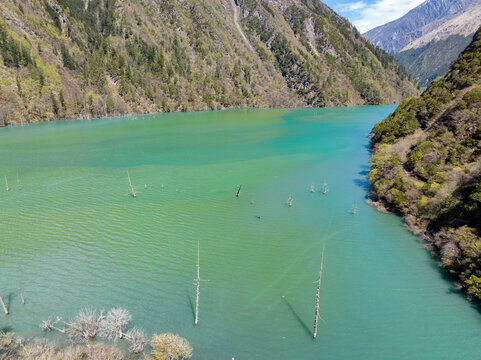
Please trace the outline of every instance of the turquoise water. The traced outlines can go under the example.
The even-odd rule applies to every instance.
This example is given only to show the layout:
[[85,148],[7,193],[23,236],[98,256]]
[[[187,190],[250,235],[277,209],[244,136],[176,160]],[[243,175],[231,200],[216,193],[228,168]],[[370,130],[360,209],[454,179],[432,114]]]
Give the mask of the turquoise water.
[[[89,121],[63,121],[0,129],[0,184],[6,174],[11,189],[7,192],[0,186],[0,292],[9,304],[11,316],[0,315],[0,329],[11,329],[23,336],[44,336],[37,326],[43,318],[72,317],[78,310],[88,306],[107,309],[118,306],[131,310],[135,323],[149,333],[170,331],[186,336],[194,348],[194,359],[465,359],[480,359],[481,314],[456,291],[415,237],[406,230],[397,216],[382,214],[365,204],[366,186],[364,175],[368,166],[368,134],[373,125],[394,110],[394,106],[333,109],[255,110],[152,115]],[[317,281],[323,245],[325,249],[318,341],[311,341]],[[201,285],[199,326],[194,328],[193,304],[198,240],[201,259]],[[128,169],[137,193],[137,199],[129,196]],[[329,184],[328,197],[319,192],[324,180]],[[22,306],[17,291],[22,290],[28,304]],[[357,203],[358,215],[352,216],[348,211]],[[234,196],[239,184],[243,184],[240,199]],[[293,208],[286,206],[286,199],[292,194]],[[313,182],[317,192],[307,191]],[[22,188],[17,187],[17,172]]]

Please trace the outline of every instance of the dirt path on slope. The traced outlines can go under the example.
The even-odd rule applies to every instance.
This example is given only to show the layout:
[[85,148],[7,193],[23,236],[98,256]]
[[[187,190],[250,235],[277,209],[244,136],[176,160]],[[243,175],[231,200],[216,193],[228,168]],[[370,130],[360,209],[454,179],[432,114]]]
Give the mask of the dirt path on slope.
[[238,11],[237,6],[235,0],[230,0],[233,7],[234,15],[234,21],[235,25],[249,49],[253,51],[253,48],[249,42],[242,29],[239,23],[238,22]]

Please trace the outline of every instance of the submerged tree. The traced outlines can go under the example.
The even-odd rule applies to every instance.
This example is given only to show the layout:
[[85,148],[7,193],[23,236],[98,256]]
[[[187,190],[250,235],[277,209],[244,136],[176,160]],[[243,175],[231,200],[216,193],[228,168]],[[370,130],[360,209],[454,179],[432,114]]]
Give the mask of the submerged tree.
[[144,331],[137,328],[133,328],[125,332],[128,325],[132,318],[131,314],[128,310],[121,308],[114,308],[105,315],[103,311],[99,312],[92,309],[87,309],[80,311],[74,319],[70,321],[65,321],[59,317],[54,321],[50,320],[43,320],[39,327],[45,331],[50,331],[54,330],[67,335],[75,342],[81,342],[86,343],[98,336],[104,339],[116,342],[121,339],[125,339],[131,352],[137,354],[143,351],[147,342],[147,337]]
[[140,353],[143,351],[147,342],[147,337],[144,331],[140,329],[136,328],[132,328],[134,329],[131,329],[125,333],[125,338],[129,346],[129,350],[135,354]]
[[71,338],[75,340],[88,342],[87,341],[95,338],[100,328],[100,324],[104,319],[103,311],[97,312],[95,309],[87,308],[80,311],[77,315],[74,320],[70,322],[66,322],[62,319],[58,317],[58,321],[62,323],[67,326],[65,333]]
[[129,322],[131,321],[132,317],[128,310],[120,308],[115,308],[110,310],[100,324],[99,335],[104,338],[111,340],[116,341],[123,338],[124,332]]

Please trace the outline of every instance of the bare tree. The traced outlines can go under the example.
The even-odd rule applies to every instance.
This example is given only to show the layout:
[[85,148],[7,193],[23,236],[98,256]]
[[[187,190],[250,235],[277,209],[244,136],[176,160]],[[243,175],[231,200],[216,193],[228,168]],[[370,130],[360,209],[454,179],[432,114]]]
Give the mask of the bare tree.
[[147,342],[147,337],[144,331],[137,328],[133,328],[126,332],[124,332],[132,317],[128,310],[121,308],[114,308],[104,316],[102,311],[99,313],[92,309],[87,309],[80,311],[73,321],[68,322],[59,317],[55,321],[49,320],[43,320],[39,327],[45,331],[50,331],[54,330],[65,334],[75,341],[87,342],[97,336],[110,340],[117,341],[124,338],[128,344],[130,351],[136,354],[143,351]]
[[126,329],[127,324],[131,321],[132,317],[128,310],[120,308],[115,308],[110,310],[100,323],[99,331],[99,335],[104,338],[111,340],[116,341],[123,338],[125,327]]
[[241,184],[238,188],[238,189],[236,193],[236,197],[239,197],[240,195],[241,190],[242,186]]
[[65,333],[71,338],[78,341],[84,341],[86,342],[96,337],[100,327],[100,325],[104,318],[103,311],[100,311],[100,313],[93,309],[84,309],[79,312],[74,320],[70,322],[65,322],[61,317],[57,318],[57,321],[67,326]]
[[196,299],[195,318],[195,326],[197,326],[198,322],[199,303],[200,287],[200,257],[199,248],[200,246],[198,241],[197,261],[197,266],[196,293]]
[[129,184],[131,191],[132,198],[133,196],[135,199],[136,195],[136,194],[133,186],[131,180],[129,172],[127,171],[128,178]]
[[125,333],[125,338],[129,346],[129,350],[135,354],[140,353],[143,351],[147,342],[147,337],[144,331],[140,329],[136,328],[132,328],[134,329],[131,329]]
[[4,302],[2,297],[0,295],[0,303],[2,306],[5,313],[5,315],[9,315],[9,312]]
[[315,340],[317,336],[318,323],[319,315],[319,306],[320,292],[322,276],[323,266],[324,252],[324,248],[323,246],[322,254],[320,272],[318,282],[317,294],[316,299],[315,317],[314,322],[314,328],[313,339]]

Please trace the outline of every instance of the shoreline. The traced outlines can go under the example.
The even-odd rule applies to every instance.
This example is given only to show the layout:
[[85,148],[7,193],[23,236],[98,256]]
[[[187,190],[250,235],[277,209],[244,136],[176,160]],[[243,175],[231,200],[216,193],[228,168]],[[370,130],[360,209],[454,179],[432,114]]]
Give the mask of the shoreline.
[[430,256],[438,262],[439,269],[447,276],[448,276],[453,284],[457,289],[462,291],[464,298],[471,303],[476,305],[479,311],[481,311],[481,300],[478,300],[467,292],[467,287],[457,273],[451,271],[443,266],[442,260],[441,262],[442,250],[436,243],[435,234],[430,233],[426,227],[423,227],[416,224],[414,215],[410,214],[403,216],[388,204],[377,197],[377,195],[372,188],[366,200],[367,204],[376,208],[380,213],[393,214],[400,217],[406,229],[418,238],[424,249],[429,252]]
[[390,104],[378,104],[374,105],[366,104],[339,106],[316,107],[307,105],[305,106],[268,107],[240,107],[238,108],[234,107],[230,108],[214,109],[191,110],[183,111],[185,110],[162,112],[142,112],[122,114],[109,114],[105,116],[98,117],[81,115],[77,117],[66,117],[35,121],[18,123],[0,124],[0,129],[3,128],[33,124],[37,124],[58,121],[81,120],[86,120],[109,119],[124,117],[130,117],[146,115],[173,114],[187,113],[219,112],[237,110],[270,110],[309,109],[325,109],[348,108],[366,107],[389,106],[399,105],[399,103],[394,103]]

